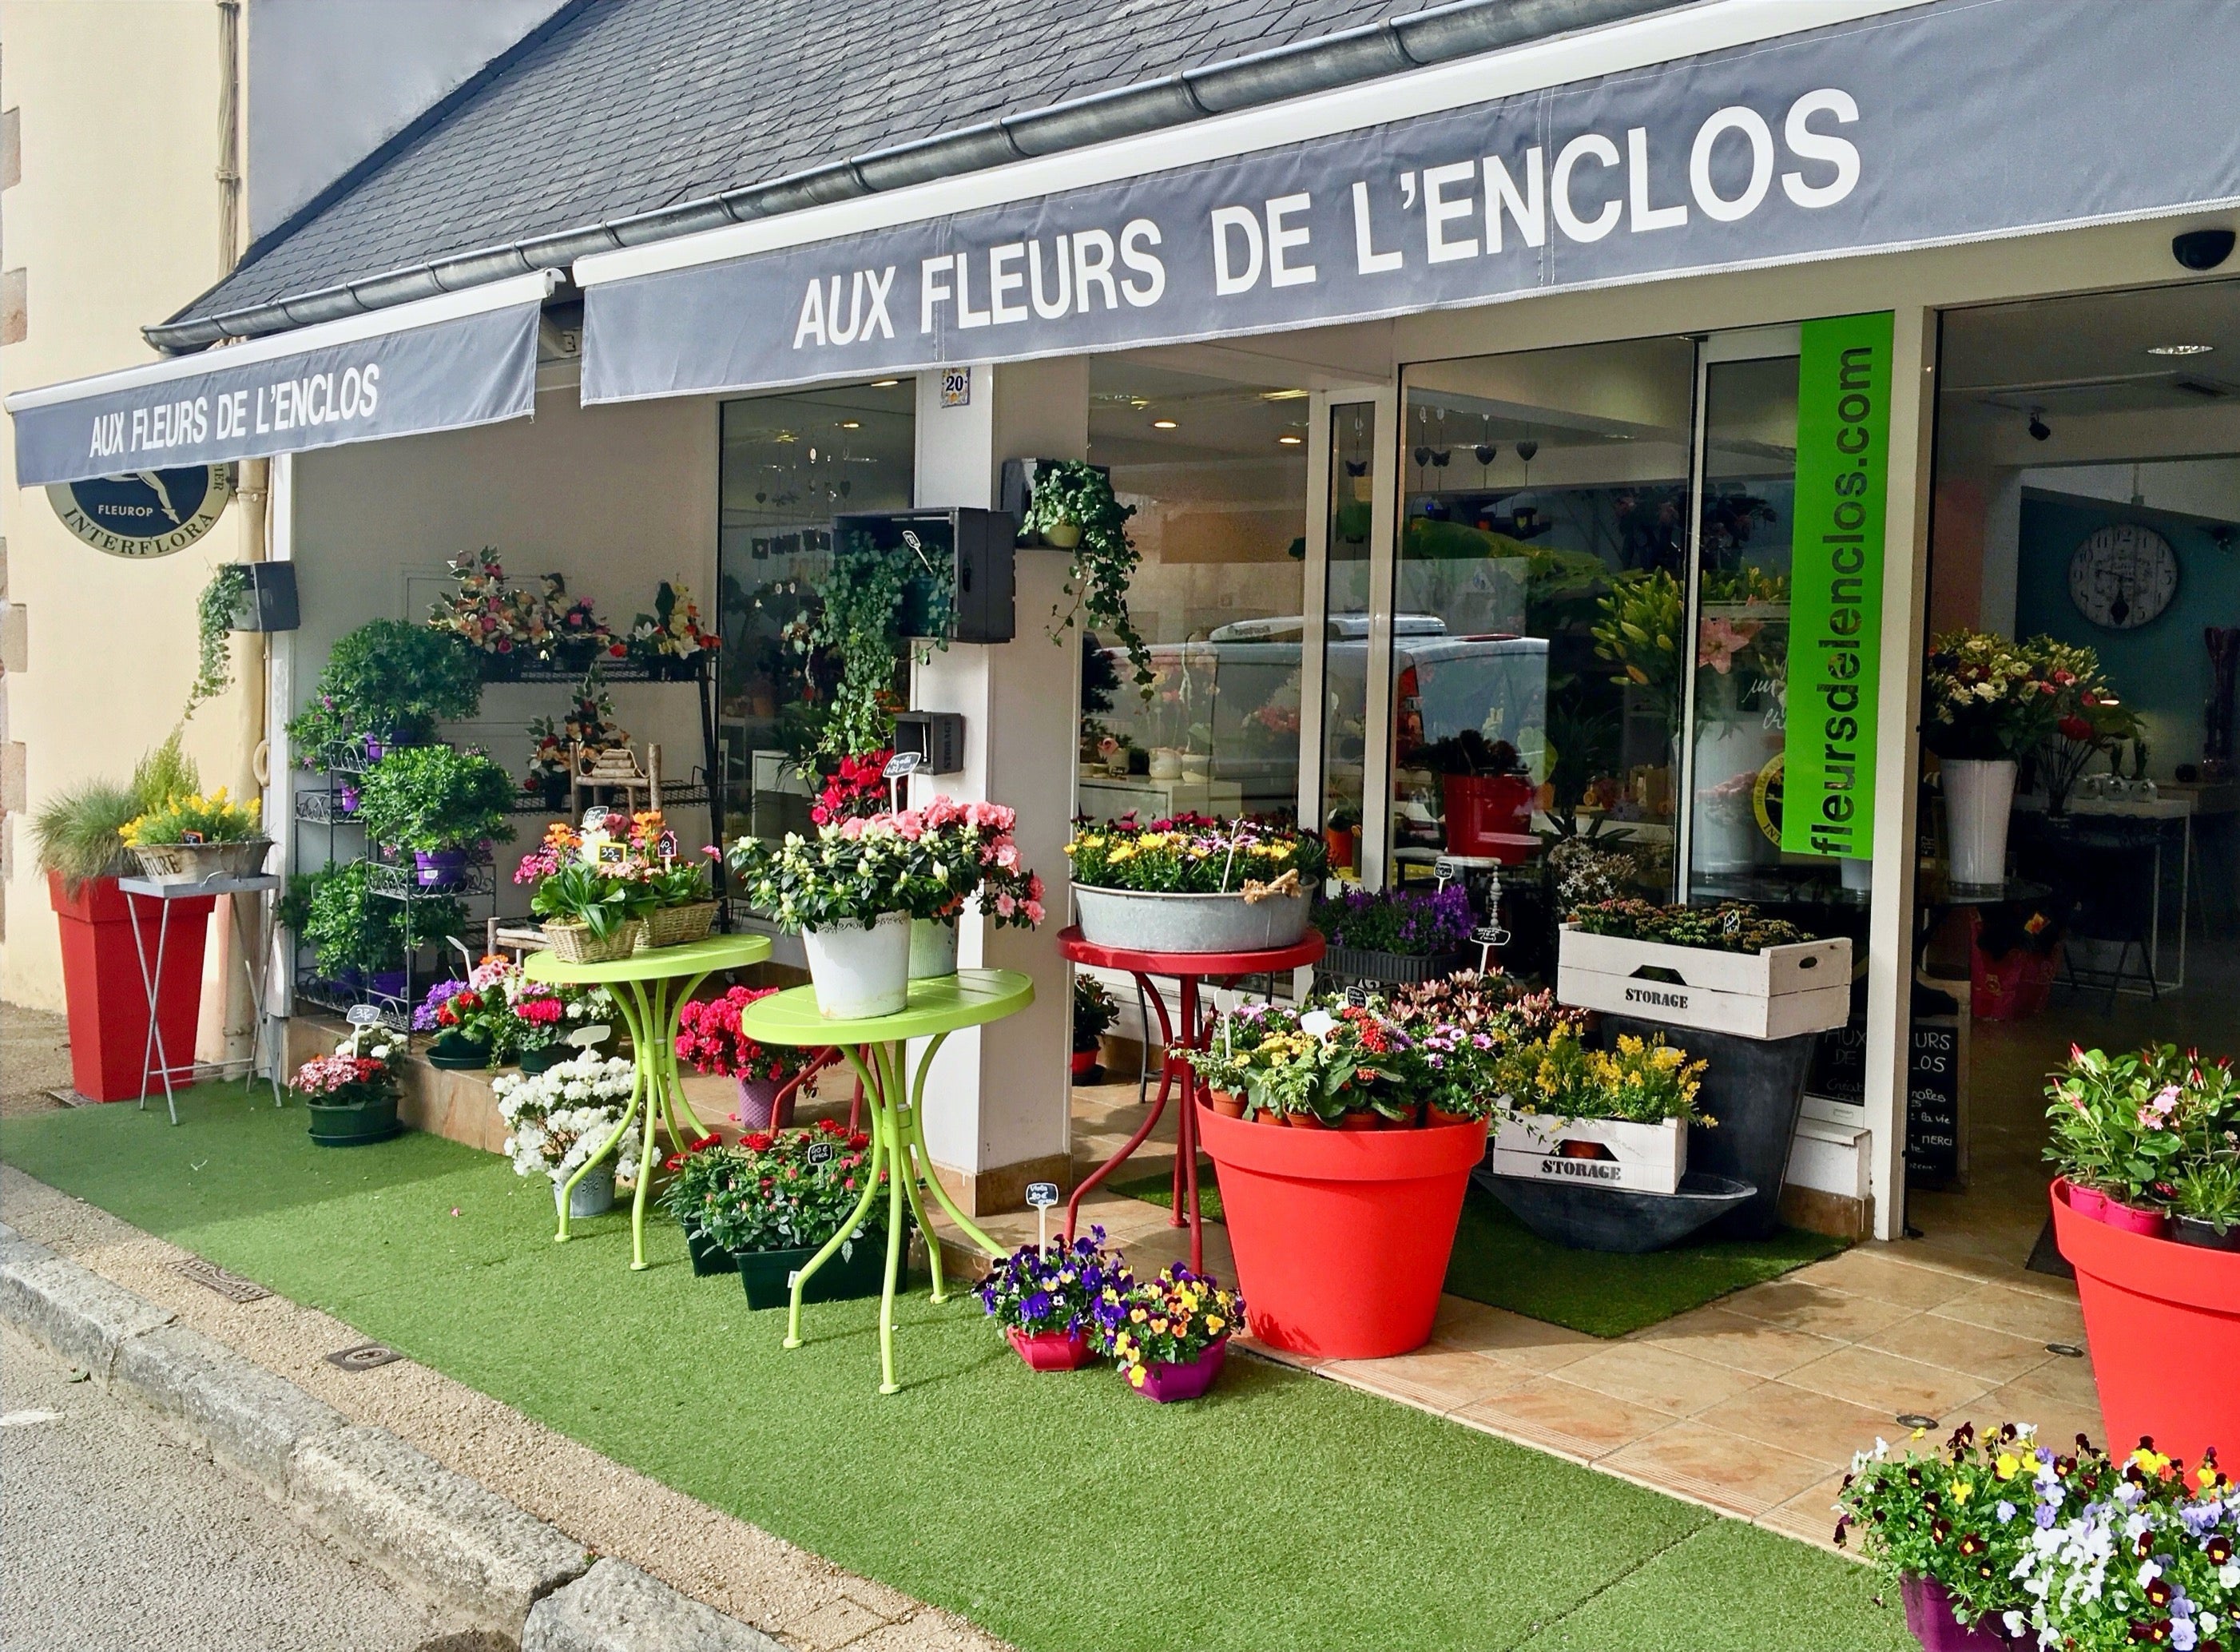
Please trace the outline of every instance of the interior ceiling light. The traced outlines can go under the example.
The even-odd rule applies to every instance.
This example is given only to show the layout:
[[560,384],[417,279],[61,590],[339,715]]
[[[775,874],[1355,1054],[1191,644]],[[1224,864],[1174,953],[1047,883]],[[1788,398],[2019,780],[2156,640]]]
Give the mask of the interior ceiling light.
[[1270,402],[1282,402],[1305,398],[1310,393],[1307,390],[1296,389],[1283,389],[1261,392],[1261,399]]
[[1161,430],[1172,430],[1177,428],[1177,422],[1170,418],[1159,418],[1151,421],[1151,428]]
[[1287,432],[1279,436],[1277,439],[1281,445],[1301,445],[1305,438],[1297,434]]
[[854,430],[861,428],[860,422],[854,420],[843,420],[839,423],[838,428],[848,430]]
[[871,382],[870,387],[875,389],[885,389],[897,387],[900,383],[899,378],[889,377]]
[[2216,347],[2212,344],[2198,343],[2172,343],[2149,347],[2144,352],[2150,356],[2166,357],[2181,357],[2198,356],[2212,353]]

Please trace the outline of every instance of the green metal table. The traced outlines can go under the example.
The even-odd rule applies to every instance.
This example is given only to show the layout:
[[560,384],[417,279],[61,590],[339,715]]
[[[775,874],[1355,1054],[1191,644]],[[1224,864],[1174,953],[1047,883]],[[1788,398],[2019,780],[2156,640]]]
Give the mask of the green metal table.
[[[803,1283],[836,1253],[872,1207],[882,1168],[889,1170],[888,1250],[880,1319],[881,1394],[896,1394],[892,1340],[894,1300],[902,1265],[904,1203],[926,1237],[934,1302],[946,1301],[939,1249],[921,1196],[921,1179],[957,1227],[993,1258],[1007,1254],[960,1210],[932,1172],[923,1128],[923,1089],[932,1062],[947,1036],[956,1030],[998,1020],[1029,1006],[1035,999],[1032,981],[1021,971],[966,969],[951,976],[911,982],[906,1009],[892,1016],[861,1019],[828,1019],[818,1012],[812,986],[793,989],[755,1003],[741,1016],[743,1034],[766,1044],[840,1047],[861,1080],[871,1121],[874,1160],[862,1199],[842,1229],[793,1276],[785,1348],[799,1346]],[[928,1039],[912,1075],[904,1075],[906,1042]]]
[[[549,950],[531,954],[522,964],[529,979],[558,984],[604,986],[611,991],[631,1038],[636,1077],[629,1106],[610,1137],[569,1179],[561,1193],[556,1243],[569,1239],[568,1204],[576,1184],[613,1150],[643,1108],[644,1121],[632,1213],[632,1269],[645,1269],[643,1229],[657,1122],[664,1126],[679,1151],[708,1134],[683,1095],[676,1053],[679,1012],[694,990],[712,973],[761,963],[772,950],[769,938],[757,935],[735,935],[637,952],[618,961],[588,963],[564,963]],[[680,1117],[691,1127],[689,1136],[680,1126]]]

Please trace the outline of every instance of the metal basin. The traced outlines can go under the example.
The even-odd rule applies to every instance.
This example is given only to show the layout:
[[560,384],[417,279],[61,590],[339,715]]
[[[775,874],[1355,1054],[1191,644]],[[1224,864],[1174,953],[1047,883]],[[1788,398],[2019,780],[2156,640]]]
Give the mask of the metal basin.
[[1092,944],[1167,953],[1238,953],[1287,947],[1300,942],[1307,928],[1311,903],[1304,894],[1273,896],[1251,904],[1237,894],[1169,894],[1104,889],[1076,884],[1073,894],[1083,937]]

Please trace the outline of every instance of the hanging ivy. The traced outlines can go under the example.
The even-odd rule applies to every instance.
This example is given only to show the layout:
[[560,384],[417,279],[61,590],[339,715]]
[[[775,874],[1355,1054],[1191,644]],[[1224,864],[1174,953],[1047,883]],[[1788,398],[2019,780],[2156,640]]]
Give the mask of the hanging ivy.
[[822,609],[795,633],[795,647],[813,663],[819,649],[836,653],[841,662],[841,674],[816,748],[820,754],[834,758],[879,750],[891,744],[893,681],[899,662],[897,623],[911,572],[904,559],[881,551],[866,535],[853,532],[834,550],[829,569],[818,589]]
[[189,721],[202,704],[224,693],[231,685],[230,635],[237,610],[250,590],[249,574],[243,565],[230,563],[219,565],[197,600],[197,669],[180,721]]
[[1140,560],[1124,527],[1136,508],[1118,503],[1106,474],[1083,461],[1049,462],[1037,466],[1023,529],[1054,542],[1077,528],[1080,537],[1073,550],[1065,588],[1065,602],[1053,610],[1052,642],[1062,643],[1063,632],[1085,616],[1088,625],[1118,636],[1126,649],[1138,690],[1148,699],[1153,681],[1148,647],[1134,627],[1128,605],[1128,588]]

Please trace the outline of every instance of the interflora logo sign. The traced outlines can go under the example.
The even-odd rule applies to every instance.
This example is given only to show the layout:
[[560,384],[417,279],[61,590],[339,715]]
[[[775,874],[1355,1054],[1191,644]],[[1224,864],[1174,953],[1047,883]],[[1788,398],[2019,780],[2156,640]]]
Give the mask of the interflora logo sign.
[[183,550],[202,538],[218,520],[232,494],[230,466],[214,464],[163,470],[150,470],[49,485],[49,501],[65,527],[83,542],[107,554],[129,558],[157,558]]
[[1791,853],[1870,858],[1872,852],[1890,390],[1894,327],[1890,311],[1809,321],[1802,328],[1792,554],[1792,601],[1783,781],[1782,848]]

